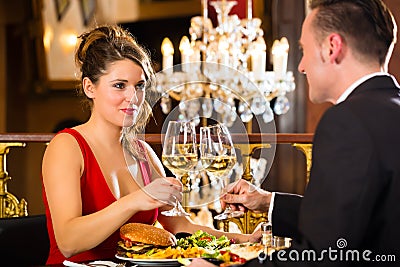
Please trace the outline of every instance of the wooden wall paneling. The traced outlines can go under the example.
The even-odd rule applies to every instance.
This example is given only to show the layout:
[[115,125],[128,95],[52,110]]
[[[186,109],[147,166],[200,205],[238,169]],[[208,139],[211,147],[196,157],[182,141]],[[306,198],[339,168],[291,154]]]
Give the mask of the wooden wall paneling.
[[[5,32],[5,51],[6,55],[5,60],[6,67],[5,71],[6,79],[5,78],[6,94],[5,117],[6,119],[5,132],[26,132],[28,123],[27,118],[28,113],[27,110],[28,96],[32,82],[32,73],[35,69],[30,67],[29,63],[31,59],[31,45],[27,43],[30,37],[29,26],[29,12],[30,6],[29,1],[16,0],[18,1],[9,1],[5,6],[6,17]],[[28,159],[22,148],[15,148],[16,153],[9,156],[9,160],[15,162],[9,165],[9,171],[12,177],[19,177],[19,179],[12,179],[8,186],[10,190],[16,190],[18,193],[18,197],[26,196],[29,189],[27,185],[28,181],[24,175],[27,171],[26,164]]]
[[6,53],[5,46],[6,48],[5,41],[5,27],[3,23],[0,23],[0,132],[5,132],[6,128],[6,103],[7,105],[6,98]]
[[291,102],[291,108],[288,113],[277,117],[277,130],[280,132],[304,132],[305,119],[304,115],[305,107],[305,93],[304,95],[305,82],[304,75],[298,72],[298,64],[301,58],[301,53],[298,47],[298,41],[300,38],[301,30],[301,26],[304,19],[305,10],[303,1],[279,0],[273,0],[272,5],[273,39],[278,39],[285,37],[288,39],[290,47],[289,52],[288,71],[292,71],[294,75],[296,83],[296,88],[294,92],[287,94]]
[[395,18],[397,25],[398,29],[397,36],[397,43],[394,49],[393,54],[391,60],[389,64],[389,72],[395,76],[398,81],[400,81],[400,1],[398,0],[384,0],[384,1],[388,7],[392,12]]
[[[5,132],[7,129],[7,106],[9,105],[7,102],[7,95],[8,83],[7,85],[9,71],[7,62],[10,58],[7,48],[11,49],[8,43],[8,33],[7,29],[12,25],[20,24],[26,16],[27,11],[24,0],[15,0],[13,1],[0,1],[0,132]],[[20,58],[13,58],[13,60],[17,60]]]
[[[305,77],[297,71],[298,64],[301,58],[301,54],[298,48],[298,41],[300,37],[302,21],[304,20],[305,8],[303,1],[281,0],[273,0],[271,4],[272,28],[272,36],[273,40],[287,37],[290,45],[289,53],[288,70],[293,72],[296,83],[296,87],[295,91],[287,95],[291,104],[291,108],[287,114],[275,116],[277,129],[277,133],[299,133],[304,132],[305,126],[305,106],[306,102],[305,85]],[[277,147],[274,161],[268,177],[263,185],[263,187],[269,190],[274,190],[302,194],[304,191],[305,170],[304,169],[305,159],[302,153],[298,151],[289,145],[281,145]]]

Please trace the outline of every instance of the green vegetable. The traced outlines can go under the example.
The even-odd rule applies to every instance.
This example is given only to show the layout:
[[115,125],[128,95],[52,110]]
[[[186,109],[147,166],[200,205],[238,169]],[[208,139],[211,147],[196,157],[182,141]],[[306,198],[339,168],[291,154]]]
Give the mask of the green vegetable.
[[150,256],[150,255],[154,254],[155,250],[154,248],[150,250],[145,253],[146,256]]
[[226,247],[230,245],[230,241],[226,236],[222,236],[217,239],[216,237],[200,230],[198,230],[190,236],[185,238],[181,238],[177,241],[177,245],[185,249],[189,247],[200,247],[204,248],[208,250],[213,250],[220,249]]

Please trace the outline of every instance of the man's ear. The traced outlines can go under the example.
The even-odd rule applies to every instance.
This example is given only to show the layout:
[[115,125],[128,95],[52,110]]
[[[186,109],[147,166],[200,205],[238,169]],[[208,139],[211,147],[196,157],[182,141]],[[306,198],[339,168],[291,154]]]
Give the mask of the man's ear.
[[342,36],[336,33],[333,33],[328,36],[329,46],[329,61],[332,63],[337,63],[337,64],[341,62],[343,58],[345,50],[345,46],[344,45]]
[[88,98],[95,98],[95,90],[94,85],[91,80],[87,77],[84,77],[82,81],[82,86],[85,93]]

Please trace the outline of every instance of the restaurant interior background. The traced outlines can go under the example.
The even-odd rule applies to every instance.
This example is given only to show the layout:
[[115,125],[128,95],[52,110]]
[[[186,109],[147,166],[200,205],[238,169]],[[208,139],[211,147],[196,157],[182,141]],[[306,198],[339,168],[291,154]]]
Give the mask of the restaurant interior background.
[[[187,35],[191,17],[201,14],[200,0],[102,0],[85,1],[77,0],[64,1],[42,0],[0,0],[0,133],[45,133],[54,132],[60,123],[71,121],[85,121],[89,113],[84,111],[76,94],[73,83],[51,79],[50,70],[46,66],[46,55],[38,47],[38,42],[43,42],[44,27],[42,18],[54,17],[48,20],[56,34],[67,33],[72,30],[78,34],[97,23],[116,22],[130,29],[139,41],[150,50],[156,68],[160,67],[162,57],[160,49],[163,38],[169,37],[177,49],[181,36]],[[312,133],[321,115],[330,104],[315,105],[309,102],[305,77],[297,72],[297,65],[302,56],[297,46],[305,11],[304,1],[295,0],[253,0],[253,16],[261,18],[267,49],[271,49],[273,40],[286,36],[290,44],[288,70],[293,71],[296,83],[296,90],[288,95],[292,107],[288,113],[275,118],[278,133]],[[31,144],[24,148],[13,148],[7,159],[7,170],[12,179],[8,184],[8,190],[18,197],[28,200],[28,211],[30,215],[44,213],[41,192],[41,161],[44,149],[43,144]],[[264,188],[302,194],[305,186],[305,159],[302,152],[281,144],[277,149],[274,163],[269,175],[263,185]],[[389,71],[400,80],[400,45],[396,45]],[[400,23],[400,9],[399,0],[385,0],[397,19]],[[238,0],[239,4],[231,13],[236,13],[241,17],[245,16],[246,0]],[[53,58],[61,67],[70,59],[66,58],[63,55]],[[156,132],[160,130],[150,123],[146,132]],[[73,47],[64,46],[62,53],[73,53]],[[174,63],[180,62],[180,56],[178,51],[174,56]],[[159,111],[155,110],[156,116],[165,116]],[[54,7],[55,2],[59,3],[57,11]],[[66,75],[74,75],[73,70]],[[62,6],[69,1],[68,7]],[[82,3],[86,4],[82,10]],[[47,13],[43,14],[43,7]],[[52,10],[47,10],[50,5]]]

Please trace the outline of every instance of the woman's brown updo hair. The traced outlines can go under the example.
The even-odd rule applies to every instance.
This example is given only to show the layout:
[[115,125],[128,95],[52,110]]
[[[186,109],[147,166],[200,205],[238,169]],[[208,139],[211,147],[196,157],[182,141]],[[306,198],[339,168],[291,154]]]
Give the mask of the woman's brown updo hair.
[[[134,37],[126,30],[116,25],[103,25],[86,32],[79,36],[81,40],[75,54],[75,62],[80,72],[78,92],[84,99],[84,104],[92,108],[93,101],[85,95],[82,85],[82,80],[86,77],[90,79],[93,84],[96,84],[101,76],[106,74],[107,70],[111,63],[126,59],[130,59],[141,67],[144,71],[146,82],[146,96],[148,91],[153,89],[154,72],[151,63],[150,57],[147,51],[137,43]],[[130,146],[136,137],[136,134],[144,130],[149,118],[152,113],[152,109],[147,100],[145,100],[139,111],[138,116],[134,124],[128,127],[124,127],[122,131],[121,141],[125,147]],[[127,149],[132,153],[136,154],[138,147]],[[130,144],[126,143],[129,138]]]

